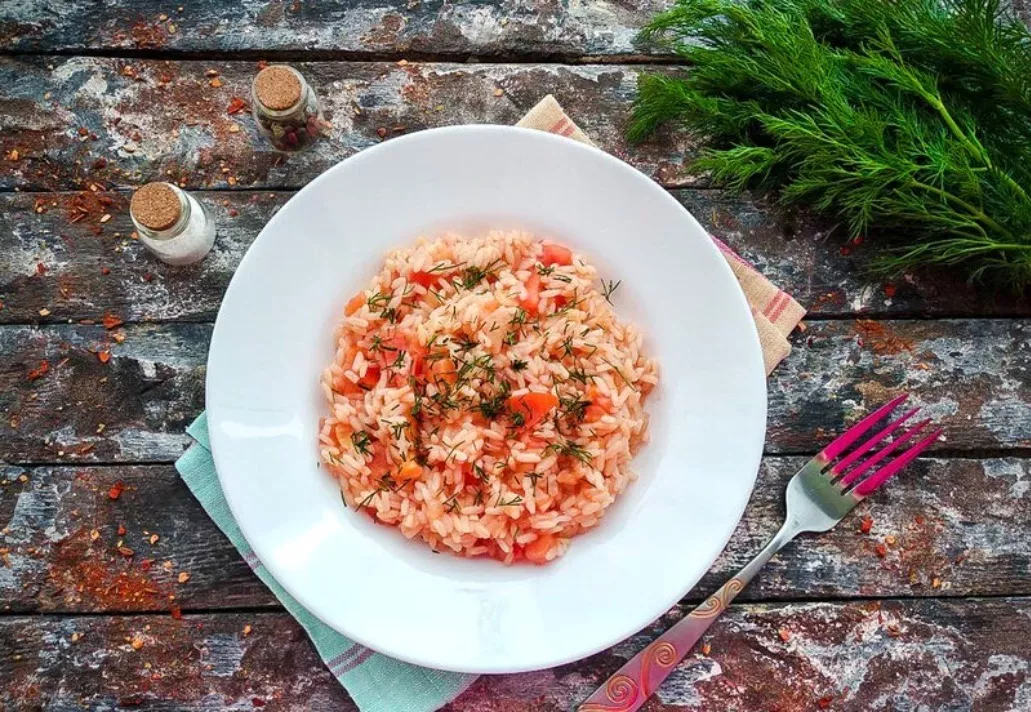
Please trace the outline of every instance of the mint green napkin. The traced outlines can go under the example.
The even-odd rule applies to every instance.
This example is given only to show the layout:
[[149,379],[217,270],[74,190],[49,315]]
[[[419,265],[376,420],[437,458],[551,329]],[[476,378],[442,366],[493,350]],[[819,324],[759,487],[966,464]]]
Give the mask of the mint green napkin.
[[226,535],[255,573],[306,631],[323,661],[346,690],[362,712],[433,712],[459,695],[475,680],[475,676],[427,669],[401,662],[377,653],[348,639],[320,621],[290,596],[263,566],[244,538],[234,519],[221,489],[209,445],[206,415],[202,413],[187,430],[196,441],[175,465],[182,478],[208,514]]

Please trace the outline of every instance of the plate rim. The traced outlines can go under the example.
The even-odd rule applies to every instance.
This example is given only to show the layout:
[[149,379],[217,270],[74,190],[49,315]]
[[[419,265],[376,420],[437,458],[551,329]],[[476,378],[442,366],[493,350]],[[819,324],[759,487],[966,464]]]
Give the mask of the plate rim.
[[[586,647],[575,655],[555,657],[533,665],[464,667],[459,668],[412,656],[344,629],[320,615],[303,590],[297,589],[267,563],[276,557],[262,557],[261,537],[248,535],[252,528],[241,515],[241,502],[235,502],[225,486],[224,467],[220,468],[219,441],[222,436],[216,429],[209,430],[209,444],[220,486],[234,520],[247,544],[278,585],[316,619],[347,638],[376,652],[413,665],[466,674],[509,674],[546,669],[580,660],[607,649],[640,631],[679,602],[711,568],[724,549],[740,521],[752,496],[762,457],[768,418],[768,391],[759,335],[745,295],[723,254],[711,239],[705,247],[719,256],[721,278],[738,287],[732,291],[739,315],[745,317],[750,326],[751,346],[745,359],[752,361],[751,369],[758,375],[759,391],[755,395],[758,407],[757,443],[742,444],[758,449],[749,485],[732,508],[737,512],[732,520],[728,517],[726,531],[711,533],[719,545],[713,558],[688,585],[658,612],[650,611],[636,618],[629,630],[621,631],[616,638],[596,646]],[[486,124],[466,124],[421,130],[368,147],[335,163],[303,186],[268,220],[248,247],[224,292],[212,330],[206,363],[205,388],[205,408],[209,415],[209,422],[217,422],[219,406],[209,402],[213,375],[217,373],[211,366],[218,342],[224,307],[239,282],[238,276],[255,258],[256,248],[271,225],[281,219],[290,203],[305,191],[319,183],[331,180],[331,176],[350,162],[346,170],[354,170],[354,162],[361,163],[385,149],[396,149],[398,144],[432,140],[434,136],[445,134],[488,133],[532,135],[534,139],[563,145],[574,150],[593,154],[612,164],[619,170],[627,171],[634,180],[648,184],[650,190],[660,192],[664,200],[677,208],[704,235],[710,235],[689,210],[675,199],[669,191],[639,169],[596,146],[535,129],[523,127]]]

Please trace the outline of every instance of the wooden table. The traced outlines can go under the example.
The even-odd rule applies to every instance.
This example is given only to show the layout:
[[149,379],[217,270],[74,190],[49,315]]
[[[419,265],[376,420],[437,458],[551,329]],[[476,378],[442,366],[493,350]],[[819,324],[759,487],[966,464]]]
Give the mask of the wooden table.
[[[762,201],[725,194],[689,177],[683,166],[697,148],[681,134],[631,148],[620,136],[639,71],[683,71],[632,43],[634,30],[663,0],[612,2],[442,2],[387,0],[345,3],[66,2],[39,0],[0,7],[0,424],[0,699],[2,709],[354,710],[303,634],[200,509],[171,466],[190,442],[182,430],[202,410],[205,355],[222,292],[244,252],[268,217],[322,169],[368,146],[420,128],[470,122],[512,123],[549,91],[601,146],[653,176],[710,228],[811,309],[805,330],[793,336],[795,351],[770,379],[768,444],[755,495],[729,546],[699,586],[653,627],[599,655],[546,672],[482,679],[447,709],[465,712],[549,712],[570,709],[653,636],[748,560],[780,523],[783,485],[799,463],[868,408],[905,389],[948,427],[948,440],[835,532],[800,541],[778,557],[648,704],[646,710],[1031,710],[1031,301],[966,286],[952,275],[925,274],[888,282],[865,280],[859,270],[868,245],[844,245],[824,224],[778,212]],[[134,238],[126,207],[130,187],[162,177],[194,191],[213,208],[220,228],[214,252],[199,266],[172,269],[154,260]],[[332,136],[298,157],[276,154],[257,134],[248,113],[230,113],[235,97],[245,98],[261,59],[292,62],[311,80],[333,125]],[[397,176],[398,201],[415,176]]]

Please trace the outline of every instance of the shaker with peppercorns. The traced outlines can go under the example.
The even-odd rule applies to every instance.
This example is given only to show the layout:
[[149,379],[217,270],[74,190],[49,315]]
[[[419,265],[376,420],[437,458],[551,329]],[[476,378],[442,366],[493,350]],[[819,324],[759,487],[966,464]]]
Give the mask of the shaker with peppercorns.
[[322,134],[326,125],[321,116],[317,97],[302,75],[291,67],[284,65],[272,65],[261,70],[255,78],[252,87],[252,100],[253,114],[260,129],[271,141],[277,149],[285,151],[297,151],[309,145]]

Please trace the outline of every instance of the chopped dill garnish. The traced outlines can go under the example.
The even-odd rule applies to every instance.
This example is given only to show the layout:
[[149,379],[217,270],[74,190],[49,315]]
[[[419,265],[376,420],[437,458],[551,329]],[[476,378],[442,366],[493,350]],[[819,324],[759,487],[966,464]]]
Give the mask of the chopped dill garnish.
[[520,325],[525,323],[528,319],[528,312],[521,307],[517,307],[509,324],[516,325]]
[[478,463],[473,463],[473,469],[474,473],[482,484],[487,484],[490,478],[490,474]]
[[578,366],[568,370],[570,380],[576,381],[586,385],[588,382],[593,380],[595,376],[586,373],[582,366]]
[[459,351],[466,352],[470,351],[480,345],[479,342],[472,338],[463,336],[461,339],[454,342]]
[[404,365],[406,358],[406,352],[403,350],[399,350],[395,361],[391,364],[390,368],[395,369],[401,369]]
[[378,293],[367,298],[367,304],[370,310],[375,311],[382,309],[389,303],[393,295],[390,293],[386,294]]
[[538,481],[543,475],[535,471],[530,472],[526,475],[531,481],[531,488],[536,489]]
[[479,506],[483,504],[483,494],[482,490],[477,490],[475,494],[473,502],[474,506]]
[[521,504],[523,501],[522,497],[518,495],[514,495],[507,499],[503,499],[500,491],[494,507],[500,507],[515,506]]
[[559,403],[561,410],[561,414],[568,417],[577,422],[582,421],[586,413],[586,408],[592,403],[587,400],[581,400],[577,395],[565,398],[560,398]]
[[384,419],[380,420],[386,425],[391,432],[392,436],[395,440],[400,440],[405,431],[409,428],[410,424],[407,419],[402,419],[398,422],[394,422]]
[[494,271],[499,263],[501,263],[501,259],[496,259],[483,268],[474,266],[470,266],[463,271],[458,282],[460,286],[466,289],[472,289],[484,279],[494,275]]
[[571,457],[586,463],[591,463],[592,457],[590,453],[580,445],[567,439],[565,442],[555,443],[550,444],[545,450],[545,452],[553,452],[559,455]]
[[380,314],[381,318],[385,319],[388,323],[396,323],[398,319],[398,313],[396,308],[391,307],[383,310]]
[[510,365],[513,371],[519,372],[527,368],[528,362],[523,360],[517,359],[513,359]]
[[602,361],[608,365],[617,373],[627,386],[634,390],[637,390],[635,386],[628,380],[619,368],[606,359],[602,357]]
[[560,345],[563,355],[570,357],[574,355],[573,337],[569,336]]
[[510,386],[506,381],[502,381],[501,385],[492,397],[488,398],[483,398],[477,407],[483,416],[491,421],[496,418],[504,412],[507,398],[510,391]]
[[465,263],[457,263],[451,264],[444,262],[446,263],[439,263],[432,268],[426,271],[429,273],[436,273],[454,270],[459,269]]
[[616,290],[622,285],[622,280],[617,281],[613,280],[605,281],[607,280],[602,280],[602,295],[609,304],[613,304],[611,299]]
[[525,422],[525,418],[523,414],[517,411],[510,411],[510,415],[512,422],[515,427],[519,427],[523,426]]
[[507,333],[503,340],[503,343],[510,346],[514,346],[517,342],[518,338],[517,332],[513,330]]
[[443,503],[444,508],[449,512],[453,513],[459,510],[461,506],[457,499],[461,491],[454,493],[451,497],[447,498]]
[[453,456],[458,447],[462,445],[464,441],[460,440],[454,444],[450,449],[448,453],[445,458],[444,463],[446,464]]
[[371,442],[368,432],[362,430],[351,433],[351,441],[355,451],[360,454],[365,455],[369,453],[369,449]]
[[562,274],[557,274],[552,277],[556,280],[566,283],[571,283],[572,279],[570,276]]
[[555,265],[550,265],[546,266],[542,264],[538,263],[536,266],[536,270],[540,276],[549,276],[553,274],[555,269]]

